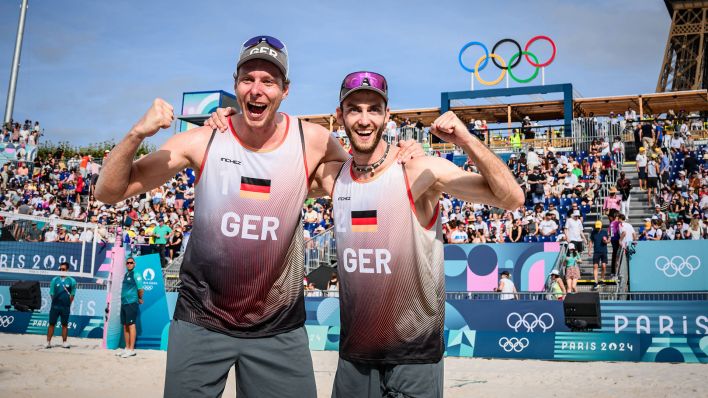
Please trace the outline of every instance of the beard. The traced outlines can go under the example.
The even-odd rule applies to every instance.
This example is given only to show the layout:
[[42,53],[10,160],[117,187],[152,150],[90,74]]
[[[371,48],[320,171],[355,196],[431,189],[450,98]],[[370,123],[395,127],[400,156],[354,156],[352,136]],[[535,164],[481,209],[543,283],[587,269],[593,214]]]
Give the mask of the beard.
[[344,126],[345,131],[353,149],[357,152],[363,154],[369,154],[373,153],[382,138],[383,132],[385,129],[385,125],[380,126],[377,130],[373,132],[374,138],[370,143],[361,145],[353,138],[358,138],[357,133],[352,131],[345,123]]

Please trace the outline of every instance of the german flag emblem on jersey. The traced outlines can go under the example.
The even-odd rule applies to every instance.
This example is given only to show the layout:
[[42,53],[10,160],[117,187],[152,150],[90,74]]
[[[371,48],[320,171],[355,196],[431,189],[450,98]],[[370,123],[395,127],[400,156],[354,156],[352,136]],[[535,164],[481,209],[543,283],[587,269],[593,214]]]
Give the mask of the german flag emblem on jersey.
[[367,210],[365,211],[351,211],[352,227],[352,232],[377,232],[377,210]]
[[241,177],[240,193],[240,197],[245,198],[261,200],[268,200],[270,196],[271,180],[266,179],[262,179],[247,177]]

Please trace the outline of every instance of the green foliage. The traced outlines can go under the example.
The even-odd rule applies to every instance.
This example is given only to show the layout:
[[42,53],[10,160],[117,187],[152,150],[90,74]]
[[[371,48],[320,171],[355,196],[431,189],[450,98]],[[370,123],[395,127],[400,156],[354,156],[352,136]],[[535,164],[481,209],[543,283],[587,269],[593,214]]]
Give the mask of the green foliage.
[[[80,154],[82,155],[87,154],[99,159],[103,157],[106,150],[110,150],[117,144],[112,140],[97,143],[93,143],[83,146],[73,145],[68,141],[61,141],[57,143],[50,141],[45,141],[38,146],[38,157],[45,159],[51,157],[59,158],[63,156],[66,160]],[[156,147],[144,141],[138,149],[136,157],[138,157],[156,150]]]

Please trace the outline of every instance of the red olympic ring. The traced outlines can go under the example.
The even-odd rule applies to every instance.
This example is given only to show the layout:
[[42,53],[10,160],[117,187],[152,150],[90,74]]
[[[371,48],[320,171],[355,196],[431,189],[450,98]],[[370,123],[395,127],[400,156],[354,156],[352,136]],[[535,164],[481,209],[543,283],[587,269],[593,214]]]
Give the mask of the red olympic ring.
[[539,35],[532,38],[528,41],[525,47],[524,51],[528,52],[531,44],[535,41],[543,39],[547,41],[551,44],[552,48],[552,54],[549,60],[544,63],[535,63],[530,59],[528,54],[524,54],[529,64],[535,67],[540,68],[550,65],[554,59],[556,55],[556,46],[552,39],[546,36]]

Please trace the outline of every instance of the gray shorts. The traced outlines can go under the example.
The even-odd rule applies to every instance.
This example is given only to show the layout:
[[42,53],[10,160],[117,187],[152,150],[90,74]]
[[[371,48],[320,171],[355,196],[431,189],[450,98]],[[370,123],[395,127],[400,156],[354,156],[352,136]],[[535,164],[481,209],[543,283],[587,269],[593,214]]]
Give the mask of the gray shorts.
[[235,365],[237,393],[238,398],[263,397],[281,397],[308,398],[316,396],[314,373],[307,334],[304,327],[274,336],[261,338],[238,338],[215,332],[182,320],[173,320],[170,326],[164,394],[166,398],[181,397],[221,397],[230,368]]
[[340,358],[339,360],[332,393],[332,398],[355,398],[364,397],[368,398],[379,397],[404,398],[408,397],[425,398],[438,398],[443,396],[444,358],[437,363],[423,364],[381,365],[379,366],[354,363]]

